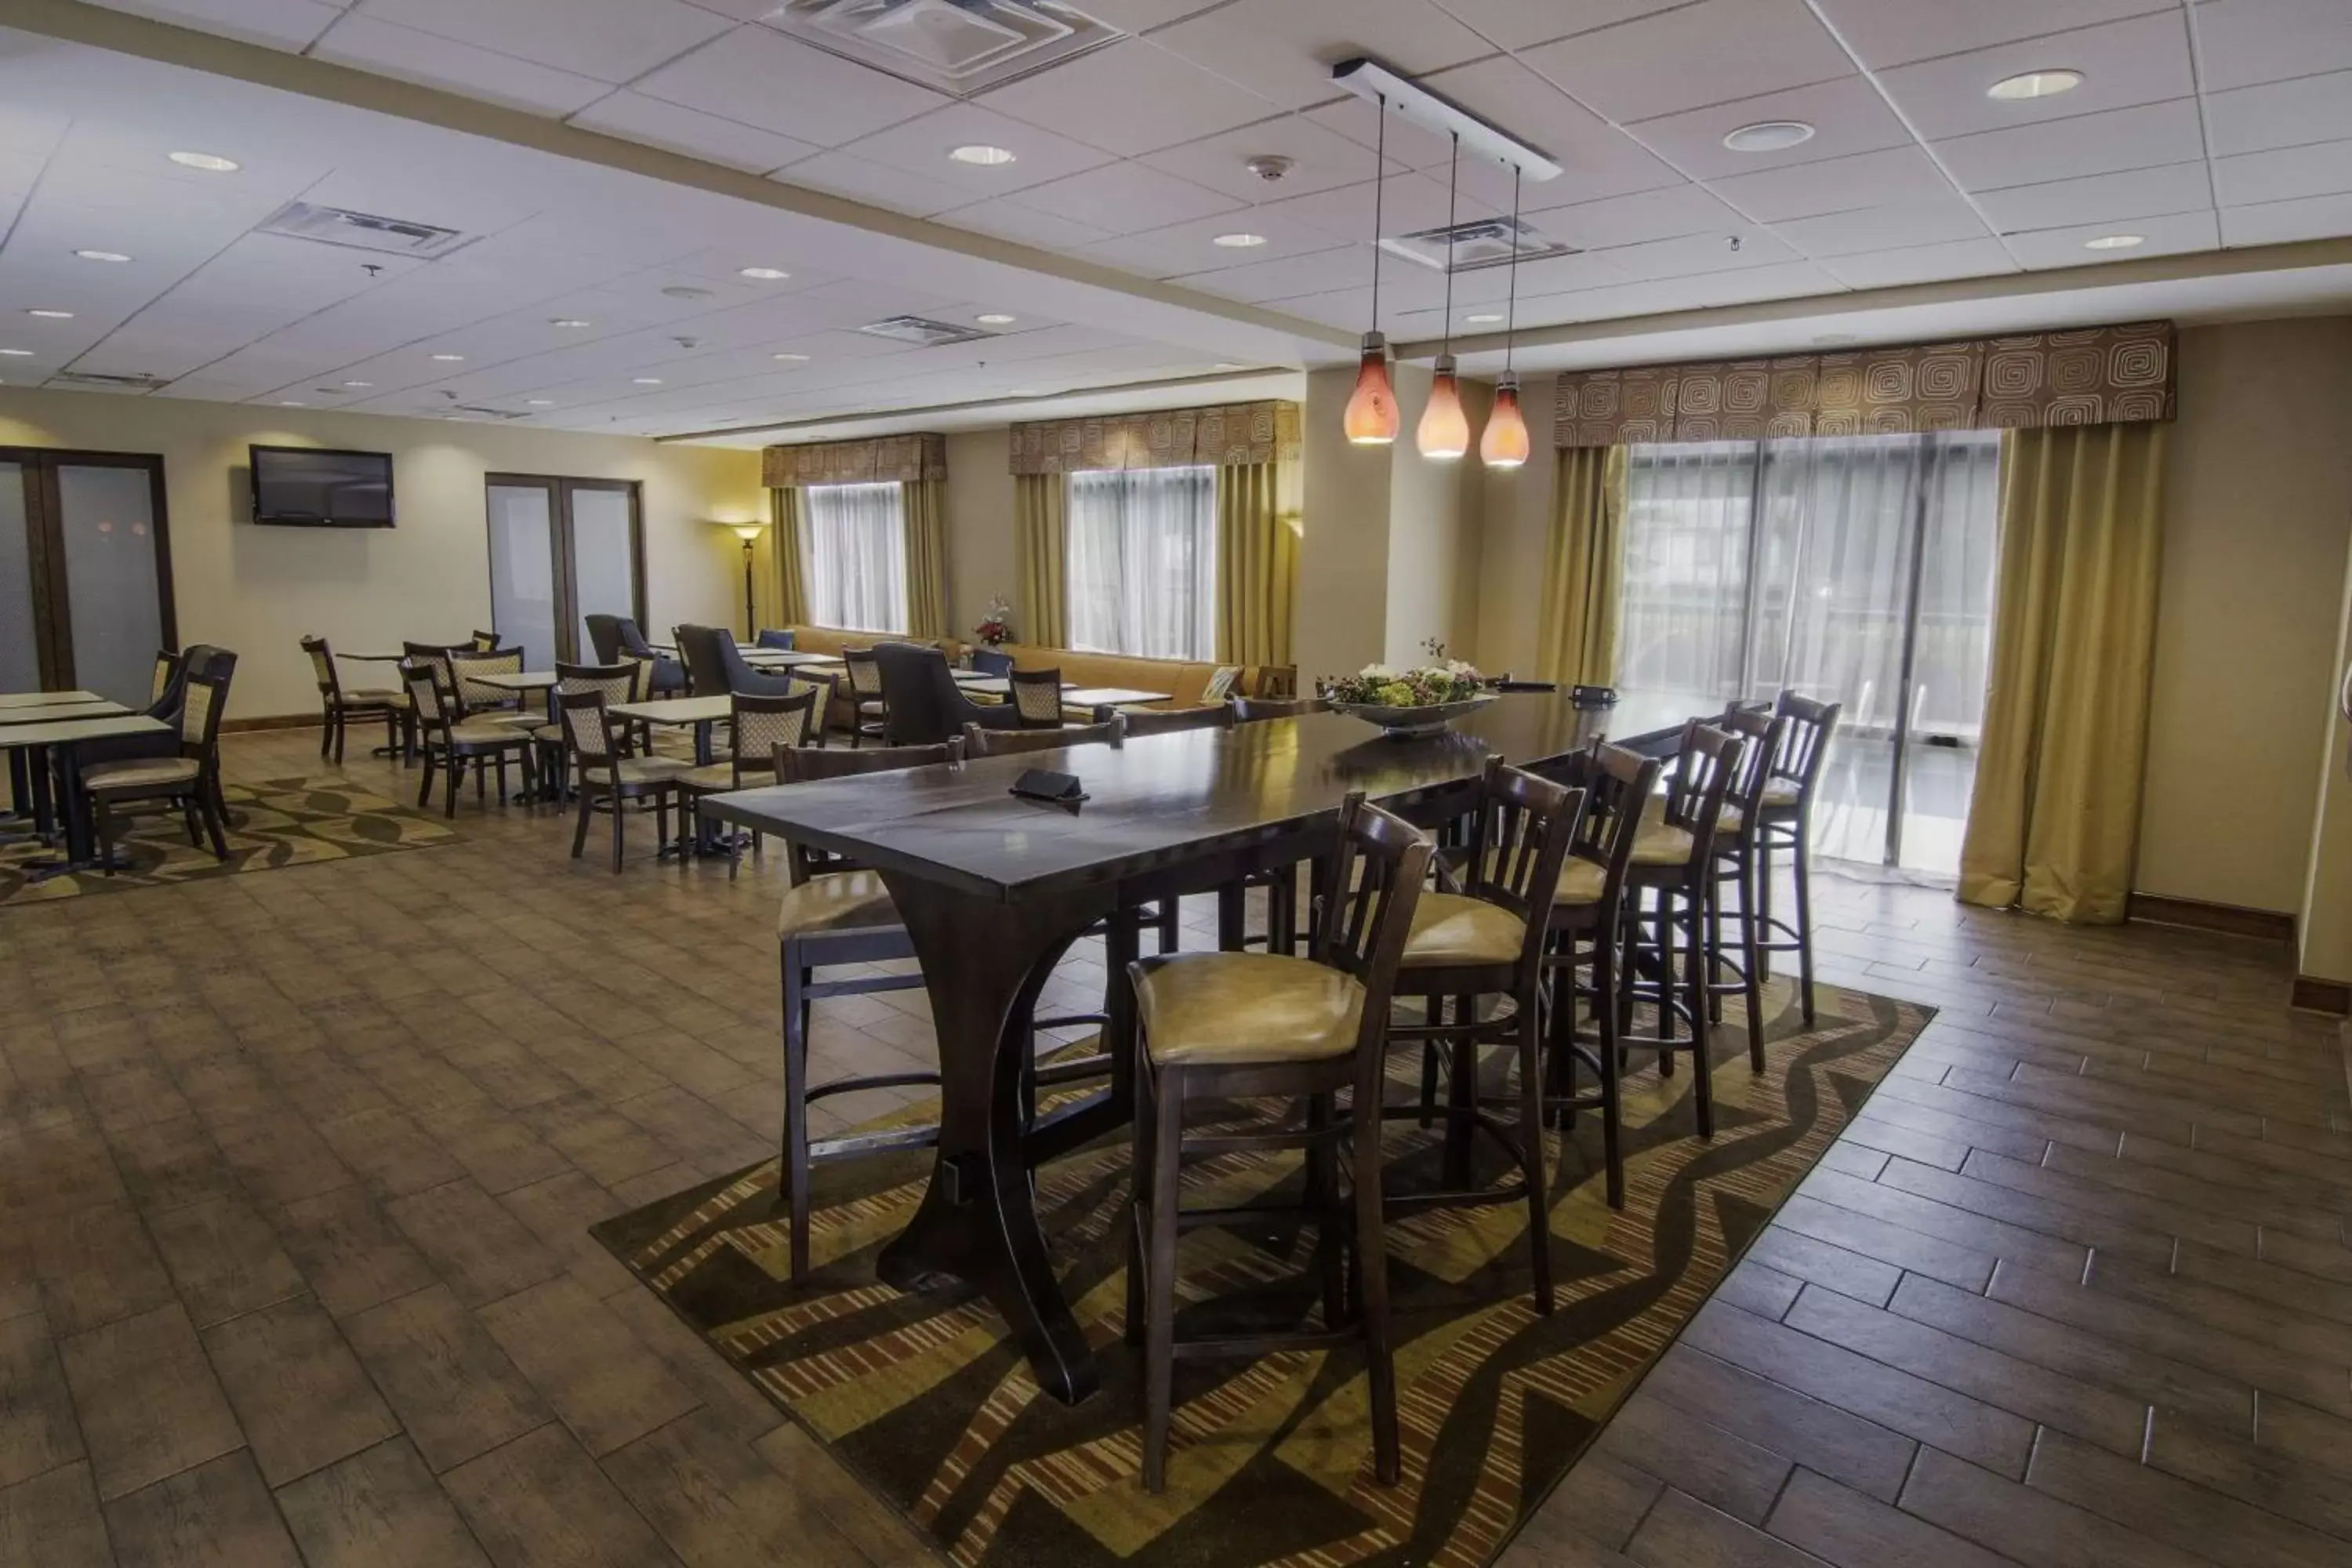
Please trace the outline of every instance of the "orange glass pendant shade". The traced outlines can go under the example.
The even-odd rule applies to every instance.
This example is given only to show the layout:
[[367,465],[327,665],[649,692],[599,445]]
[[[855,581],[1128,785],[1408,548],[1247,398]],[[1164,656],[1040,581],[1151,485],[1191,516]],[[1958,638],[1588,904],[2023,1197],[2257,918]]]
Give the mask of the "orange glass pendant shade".
[[1366,446],[1392,444],[1399,432],[1401,421],[1387,362],[1384,337],[1376,331],[1365,333],[1359,375],[1344,415],[1344,431],[1350,443]]
[[1524,465],[1530,454],[1530,437],[1520,406],[1517,373],[1505,372],[1498,379],[1493,407],[1480,442],[1481,461],[1490,468],[1513,469]]
[[1469,446],[1468,422],[1460,399],[1453,356],[1441,354],[1435,362],[1433,379],[1429,398],[1417,429],[1417,446],[1422,457],[1433,460],[1453,460],[1462,458]]

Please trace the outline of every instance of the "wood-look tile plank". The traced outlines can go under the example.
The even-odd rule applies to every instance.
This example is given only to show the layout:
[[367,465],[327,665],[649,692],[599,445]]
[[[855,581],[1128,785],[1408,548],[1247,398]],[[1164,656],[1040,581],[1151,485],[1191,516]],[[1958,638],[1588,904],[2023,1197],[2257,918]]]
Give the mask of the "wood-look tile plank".
[[476,1306],[500,1299],[552,1277],[562,1269],[562,1262],[503,1206],[468,1177],[387,1203],[385,1212],[463,1302]]
[[202,1338],[219,1380],[240,1420],[265,1480],[276,1487],[375,1444],[397,1433],[398,1425],[324,1308],[307,1293],[205,1329]]
[[236,1450],[107,1502],[104,1512],[121,1568],[300,1568],[300,1559],[248,1454]]
[[1767,1267],[1750,1257],[1738,1263],[1717,1287],[1713,1296],[1761,1317],[1777,1320],[1795,1300],[1804,1281]]
[[273,1228],[238,1194],[199,1202],[149,1215],[149,1227],[192,1321],[200,1328],[301,1293],[304,1288],[301,1275],[280,1247]]
[[243,1446],[244,1438],[184,1310],[175,1302],[135,1317],[124,1319],[61,1342],[64,1368],[100,1497],[109,1501]]
[[2029,1487],[2021,1486],[1930,1447],[1923,1447],[1899,1503],[1904,1510],[2032,1568],[2103,1568],[2127,1563],[2134,1568],[2214,1568],[2214,1560],[2187,1553]]
[[596,1465],[561,1426],[550,1422],[449,1471],[442,1480],[474,1532],[500,1568],[655,1568],[678,1562]]
[[709,1411],[698,1409],[617,1449],[604,1459],[604,1471],[688,1568],[761,1568],[789,1561],[838,1563],[845,1568],[860,1568],[870,1561],[811,1498],[803,1495],[740,1440],[728,1424]]
[[2086,1258],[2086,1248],[2042,1233],[2000,1221],[1874,1181],[1865,1184],[1838,1172],[1816,1169],[1799,1188],[1803,1194],[1879,1219],[1916,1236],[1934,1237],[2021,1267],[2036,1268],[2067,1279],[2080,1279]]
[[592,1455],[601,1456],[679,1416],[698,1404],[693,1393],[590,1292],[568,1277],[551,1279],[481,1309],[478,1317],[515,1364]]
[[0,1568],[112,1568],[115,1562],[88,1465],[76,1461],[0,1489]]
[[1790,1459],[1748,1442],[1684,1406],[1660,1398],[1629,1402],[1602,1430],[1595,1444],[1599,1452],[1621,1464],[1660,1478],[1664,1483],[1747,1522],[1760,1525],[1790,1469]]
[[1670,1487],[1651,1510],[1626,1547],[1626,1555],[1637,1563],[1662,1568],[1813,1568],[1811,1556]]
[[1896,1269],[1922,1273],[1965,1289],[1980,1291],[1992,1276],[1999,1256],[1910,1229],[1850,1207],[1826,1203],[1801,1192],[1789,1199],[1775,1216],[1775,1227],[1871,1258]]
[[[2178,1210],[2166,1215],[2135,1201],[2112,1203],[2032,1165],[1972,1150],[1958,1173],[1902,1160],[1892,1162],[1880,1179],[1883,1184],[2082,1246],[2155,1262],[2168,1262],[2177,1231],[2147,1228],[2148,1224],[2179,1220]],[[2250,1247],[2255,1233],[2252,1226],[2230,1225],[2210,1233]]]
[[2352,1543],[2352,1478],[2343,1467],[2313,1462],[2285,1449],[2252,1441],[2244,1434],[2223,1432],[2171,1410],[2158,1409],[2151,1424],[2146,1461],[2156,1468]]
[[1765,1526],[1769,1533],[1838,1568],[2007,1568],[2011,1562],[1877,1499],[1800,1467]]
[[1915,1440],[1687,1346],[1672,1346],[1641,1385],[1641,1403],[1661,1400],[1762,1448],[1890,1503],[1897,1494],[1916,1447]]
[[28,1479],[79,1458],[84,1449],[57,1346],[41,1314],[35,1310],[0,1321],[0,1488]]
[[488,1568],[488,1561],[426,1466],[404,1437],[394,1437],[301,1479],[278,1491],[278,1503],[310,1568],[383,1568],[389,1564],[415,1564],[418,1568]]
[[2116,1457],[2057,1432],[2046,1432],[2039,1441],[2026,1478],[2028,1486],[2187,1552],[2206,1552],[2216,1542],[2230,1542],[2244,1561],[2284,1568],[2341,1568],[2347,1556],[2347,1542],[2150,1467]]
[[1768,1227],[1752,1245],[1746,1258],[1801,1281],[1813,1283],[1876,1305],[1885,1305],[1903,1274],[1903,1269],[1792,1230],[1776,1226]]
[[343,1318],[425,1288],[436,1280],[434,1269],[362,1186],[349,1184],[278,1209],[273,1217],[279,1238],[315,1295],[331,1314]]
[[437,1472],[448,1469],[551,1419],[543,1402],[495,1342],[446,1285],[436,1285],[362,1312],[344,1322],[346,1336],[426,1462]]
[[42,1301],[52,1331],[64,1337],[143,1312],[175,1300],[173,1285],[139,1215],[126,1205],[110,1201],[64,1213],[52,1214],[34,1224],[32,1251],[39,1274]]

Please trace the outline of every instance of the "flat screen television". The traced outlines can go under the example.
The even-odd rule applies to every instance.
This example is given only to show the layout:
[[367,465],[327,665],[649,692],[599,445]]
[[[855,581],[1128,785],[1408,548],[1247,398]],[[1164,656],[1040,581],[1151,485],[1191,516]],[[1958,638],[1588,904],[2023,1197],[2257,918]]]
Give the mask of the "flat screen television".
[[385,453],[256,445],[249,447],[253,520],[257,524],[386,529],[394,525],[392,457]]

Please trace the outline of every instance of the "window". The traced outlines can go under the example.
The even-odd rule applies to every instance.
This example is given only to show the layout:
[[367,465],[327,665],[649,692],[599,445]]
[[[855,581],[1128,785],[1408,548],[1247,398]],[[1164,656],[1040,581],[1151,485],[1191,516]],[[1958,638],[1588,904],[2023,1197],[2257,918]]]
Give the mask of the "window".
[[895,482],[808,487],[803,493],[803,535],[808,611],[816,625],[856,630],[904,634],[908,628],[908,594],[901,486]]
[[1832,768],[1815,836],[1824,854],[1954,870],[1983,713],[1997,547],[1999,437],[1990,431],[1866,437],[1634,447],[1629,453],[1619,685],[1717,700],[1769,698],[1784,688],[1843,704],[1839,754]]
[[1213,658],[1216,530],[1215,468],[1206,465],[1133,470],[1086,470],[1069,476],[1066,583],[1071,645],[1077,649],[1202,662]]

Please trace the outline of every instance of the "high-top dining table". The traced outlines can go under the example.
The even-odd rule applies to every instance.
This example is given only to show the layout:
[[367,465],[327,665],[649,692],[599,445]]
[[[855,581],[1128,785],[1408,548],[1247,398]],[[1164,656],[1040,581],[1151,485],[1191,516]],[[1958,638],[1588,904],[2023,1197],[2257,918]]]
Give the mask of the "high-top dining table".
[[[916,1215],[877,1260],[880,1278],[901,1289],[960,1281],[983,1292],[1015,1331],[1044,1388],[1065,1403],[1084,1400],[1100,1383],[1093,1357],[1053,1273],[1031,1190],[1031,1170],[1127,1122],[1134,1102],[1126,1040],[1133,1026],[1124,966],[1136,955],[1133,921],[1109,921],[1108,1088],[1023,1124],[1022,1065],[1037,996],[1057,961],[1090,926],[1146,899],[1207,891],[1249,871],[1306,858],[1327,847],[1349,791],[1433,820],[1465,802],[1490,753],[1537,765],[1604,737],[1649,749],[1670,745],[1696,704],[1671,698],[1580,710],[1563,694],[1506,694],[1437,737],[1394,740],[1338,712],[1140,738],[1119,747],[1093,746],[716,795],[701,803],[705,816],[853,858],[878,871],[908,928],[929,994],[940,1061],[942,1111],[932,1180]],[[1076,807],[1035,803],[1007,793],[1015,776],[1033,767],[1076,773],[1088,798]]]

